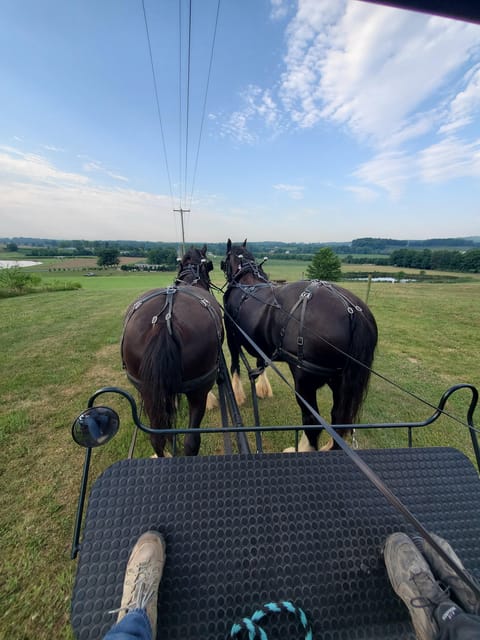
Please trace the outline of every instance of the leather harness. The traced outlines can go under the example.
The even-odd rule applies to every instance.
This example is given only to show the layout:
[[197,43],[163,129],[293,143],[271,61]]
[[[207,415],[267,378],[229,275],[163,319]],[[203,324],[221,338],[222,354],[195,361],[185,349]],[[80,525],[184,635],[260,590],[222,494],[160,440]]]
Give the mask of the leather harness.
[[[311,280],[301,293],[289,312],[284,314],[287,319],[280,331],[280,342],[272,354],[272,361],[283,361],[296,366],[314,375],[332,376],[341,372],[343,368],[331,368],[319,366],[304,359],[304,324],[307,305],[312,298],[316,290],[323,287],[329,290],[331,294],[339,298],[343,302],[352,324],[355,311],[363,312],[362,308],[354,303],[346,296],[329,282],[320,280]],[[252,285],[243,285],[234,281],[229,287],[242,290],[243,294],[238,305],[233,311],[232,316],[236,319],[240,312],[241,307],[244,301],[252,297],[258,301],[278,309],[283,309],[275,297],[273,284],[269,282]],[[300,307],[300,318],[298,322],[297,350],[296,354],[286,350],[283,346],[283,339],[286,333],[287,327],[295,312]],[[272,303],[267,302],[255,295],[256,289],[267,287],[271,287],[274,299]],[[256,369],[254,374],[258,375],[260,371]]]
[[[163,306],[158,313],[152,316],[151,322],[154,326],[158,321],[159,317],[166,311],[165,318],[168,333],[173,336],[172,320],[173,316],[174,300],[175,294],[180,293],[185,294],[194,299],[207,309],[215,325],[219,347],[219,354],[221,349],[222,335],[222,326],[221,321],[217,314],[214,310],[209,300],[191,288],[184,286],[178,286],[174,285],[163,289],[156,290],[135,302],[129,312],[125,320],[121,344],[122,361],[123,359],[123,346],[126,327],[131,318],[138,309],[144,304],[152,299],[165,295],[165,301]],[[200,387],[209,384],[213,384],[216,379],[219,368],[220,356],[218,356],[215,367],[208,372],[194,379],[183,381],[179,393],[188,393]],[[126,374],[129,379],[137,388],[141,385],[141,381],[126,371]],[[125,361],[122,368],[126,369]]]

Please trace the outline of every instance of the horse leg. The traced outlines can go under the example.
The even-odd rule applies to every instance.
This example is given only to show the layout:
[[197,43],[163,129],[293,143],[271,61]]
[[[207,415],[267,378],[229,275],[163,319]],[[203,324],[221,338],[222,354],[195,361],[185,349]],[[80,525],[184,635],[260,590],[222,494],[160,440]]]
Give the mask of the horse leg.
[[[295,381],[295,388],[297,393],[318,413],[317,394],[317,389],[324,384],[319,384],[318,379],[292,365],[291,364],[290,368]],[[301,439],[299,447],[299,451],[316,451],[318,448],[318,439],[322,429],[321,425],[319,428],[305,431]],[[304,404],[300,398],[296,395],[297,403],[301,409],[302,417],[302,423],[304,426],[313,425],[318,425],[318,420]]]
[[[255,385],[257,397],[264,399],[264,398],[268,398],[273,397],[272,389],[268,378],[266,369],[264,369],[257,379]],[[259,364],[257,361],[257,366],[262,366],[262,360]]]
[[232,387],[237,405],[240,406],[244,404],[246,400],[246,397],[240,377],[239,347],[237,345],[235,338],[229,330],[228,322],[226,325],[227,329],[227,341],[231,357],[231,362],[230,371],[232,379]]
[[153,448],[158,458],[164,457],[164,449],[166,441],[166,436],[159,434],[150,434],[150,440]]
[[[342,381],[338,379],[330,382],[329,385],[332,391],[333,400],[333,404],[331,412],[331,424],[352,424],[354,416],[352,414],[351,403],[348,398],[344,397]],[[335,429],[335,431],[345,440],[351,436],[353,431],[351,428]],[[326,450],[339,449],[340,447],[331,437],[322,450]]]
[[[186,393],[189,406],[189,429],[197,429],[199,428],[205,413],[207,402],[208,390],[203,389],[203,390]],[[184,445],[184,452],[186,456],[196,456],[200,450],[201,438],[199,432],[197,431],[194,433],[190,433],[185,436]]]
[[244,404],[246,400],[246,395],[244,391],[243,385],[240,377],[239,372],[234,372],[232,375],[232,386],[237,404],[240,406]]

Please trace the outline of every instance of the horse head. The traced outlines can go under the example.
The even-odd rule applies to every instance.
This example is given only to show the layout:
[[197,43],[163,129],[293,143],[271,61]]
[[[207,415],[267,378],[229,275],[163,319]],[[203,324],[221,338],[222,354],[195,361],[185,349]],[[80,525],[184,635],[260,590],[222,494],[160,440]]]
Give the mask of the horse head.
[[200,249],[191,246],[180,261],[177,278],[176,280],[177,284],[181,283],[193,285],[198,284],[208,290],[211,284],[209,274],[213,267],[212,261],[207,258],[207,245],[205,245]]
[[268,282],[268,277],[261,267],[266,258],[258,265],[253,255],[247,248],[247,239],[240,245],[233,245],[230,238],[227,243],[225,260],[222,260],[221,267],[224,272],[229,284],[233,284],[239,281],[245,274],[251,274],[256,278]]

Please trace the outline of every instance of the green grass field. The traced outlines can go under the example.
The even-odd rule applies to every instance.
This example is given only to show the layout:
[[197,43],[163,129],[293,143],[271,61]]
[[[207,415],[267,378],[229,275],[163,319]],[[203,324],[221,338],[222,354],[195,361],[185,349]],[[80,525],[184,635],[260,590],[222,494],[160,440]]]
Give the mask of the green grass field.
[[[72,638],[68,612],[76,564],[69,557],[83,453],[71,440],[70,429],[73,419],[85,408],[89,396],[98,388],[115,384],[133,392],[122,371],[119,350],[124,311],[130,302],[145,290],[172,283],[173,274],[128,274],[111,270],[89,278],[80,273],[39,271],[42,278],[74,280],[82,284],[79,290],[29,295],[0,301],[0,347],[2,358],[0,421],[1,520],[0,541],[2,551],[0,637],[14,639]],[[446,284],[372,284],[368,302],[378,322],[380,338],[373,369],[381,376],[373,376],[363,412],[364,422],[408,422],[426,419],[433,410],[406,391],[435,405],[447,387],[464,381],[480,387],[478,363],[478,335],[480,324],[480,277],[468,283]],[[262,424],[298,424],[300,413],[290,390],[270,373],[275,398],[260,402]],[[431,428],[414,431],[415,445],[452,445],[472,456],[467,429],[454,420],[443,417]],[[121,415],[122,427],[116,439],[93,455],[93,476],[127,453],[132,428],[127,402],[112,397],[112,405]],[[407,446],[407,432],[398,430],[356,430],[359,448]],[[272,279],[301,279],[306,263],[269,261],[266,268]],[[465,391],[447,405],[447,410],[464,423],[470,395]],[[292,443],[292,436],[277,435],[264,438],[267,451],[277,451]],[[203,440],[201,453],[221,453],[221,439]],[[365,282],[351,282],[346,286],[364,299],[368,290]],[[152,452],[147,439],[140,436],[136,455],[147,456]],[[321,414],[329,418],[328,393],[320,393]],[[205,417],[205,426],[220,425],[218,411]],[[250,400],[242,410],[245,424],[253,422]],[[217,263],[213,279],[220,287],[225,281]]]

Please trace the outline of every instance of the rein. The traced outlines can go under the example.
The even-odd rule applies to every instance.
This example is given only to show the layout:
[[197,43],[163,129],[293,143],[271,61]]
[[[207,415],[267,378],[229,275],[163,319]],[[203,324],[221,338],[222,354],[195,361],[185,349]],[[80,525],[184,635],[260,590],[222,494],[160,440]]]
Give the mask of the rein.
[[270,366],[308,410],[320,426],[326,430],[329,435],[356,466],[379,491],[396,510],[403,515],[408,522],[412,525],[440,556],[454,571],[454,573],[466,583],[479,598],[480,596],[480,588],[464,568],[460,566],[450,557],[409,509],[391,490],[376,473],[348,444],[336,431],[334,427],[324,420],[308,401],[303,398],[280,370],[267,355],[233,319],[231,315],[224,309],[225,314],[235,325],[237,329],[263,360],[266,366]]

